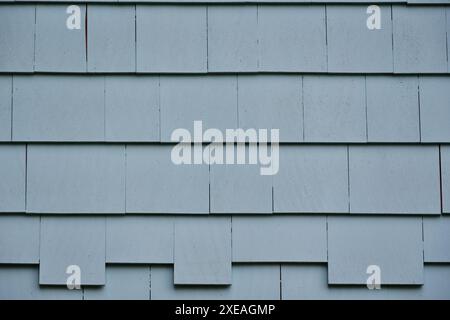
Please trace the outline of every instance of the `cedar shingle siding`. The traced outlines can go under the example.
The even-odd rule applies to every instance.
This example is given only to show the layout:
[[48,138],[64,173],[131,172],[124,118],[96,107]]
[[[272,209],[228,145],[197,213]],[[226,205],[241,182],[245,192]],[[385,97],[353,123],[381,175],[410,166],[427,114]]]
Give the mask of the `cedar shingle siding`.
[[[450,0],[380,0],[381,29],[371,30],[366,26],[368,1],[236,0],[118,0],[126,3],[79,1],[81,29],[69,30],[66,26],[68,4],[58,0],[22,3],[0,0],[0,299],[450,299],[450,47]],[[184,128],[193,133],[194,121],[202,121],[203,129],[280,129],[279,166],[276,175],[261,175],[259,165],[175,164],[170,159],[175,144],[170,138],[175,129]],[[73,264],[81,268],[81,290],[66,289],[67,268]],[[381,269],[381,291],[366,288],[369,265]],[[264,151],[262,144],[254,147],[257,152]],[[235,152],[242,146],[232,145],[230,150]]]

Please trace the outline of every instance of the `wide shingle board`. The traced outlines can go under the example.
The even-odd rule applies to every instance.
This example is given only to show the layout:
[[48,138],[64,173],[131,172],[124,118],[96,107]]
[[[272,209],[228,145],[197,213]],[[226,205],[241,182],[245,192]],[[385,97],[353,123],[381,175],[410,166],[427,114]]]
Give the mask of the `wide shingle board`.
[[106,282],[105,286],[99,287],[86,287],[84,290],[84,300],[149,300],[150,296],[150,266],[108,266],[106,269]]
[[87,63],[88,71],[93,72],[134,72],[136,68],[135,63],[136,54],[135,53],[135,5],[111,5],[107,6],[99,5],[88,5],[88,56]]
[[36,7],[36,34],[35,71],[52,72],[86,72],[86,39],[85,35],[86,31],[85,21],[86,9],[85,5],[79,5],[81,15],[80,24],[80,29],[69,29],[66,24],[69,15],[66,11],[69,5],[59,4],[38,4]]
[[423,253],[422,230],[422,218],[416,217],[328,217],[328,284],[356,284],[365,285],[370,274],[366,273],[368,267],[374,265],[379,267],[381,272],[381,284],[416,285],[423,284]]
[[69,266],[79,266],[81,274],[80,275],[81,285],[105,285],[105,227],[106,223],[104,217],[54,217],[42,216],[41,221],[40,254],[40,262],[39,283],[51,285],[66,285],[68,277],[71,275],[66,273]]
[[391,214],[440,214],[439,150],[438,146],[410,146],[404,145],[400,146],[387,145],[383,146],[349,146],[350,208],[350,213]]
[[258,66],[257,31],[258,27],[257,22],[257,7],[253,5],[251,6],[212,6],[208,7],[208,70],[214,72],[224,72],[228,71],[237,72],[256,71]]
[[176,5],[172,6],[154,5],[150,6],[142,5],[136,5],[136,12],[137,62],[137,72],[206,72],[207,64],[207,29],[206,6],[188,6]]
[[21,263],[34,264],[39,263],[39,244],[40,218],[22,215],[2,215],[0,217],[0,263],[23,264]]
[[175,223],[174,270],[174,283],[186,285],[224,285],[231,284],[232,274],[231,261],[232,263],[231,232],[231,217],[192,217],[190,218],[178,218]]
[[0,141],[11,141],[11,120],[12,120],[11,116],[12,108],[11,110],[12,104],[12,76],[0,76]]
[[233,258],[233,262],[327,262],[327,251],[326,216],[284,216],[256,217],[233,217],[232,224]]
[[13,141],[104,141],[104,79],[100,77],[65,76],[37,75],[35,76],[14,76],[13,82],[14,86],[13,99]]
[[367,120],[368,142],[420,142],[419,114],[418,81],[418,77],[400,77],[372,76],[366,78],[367,98]]
[[446,77],[438,77],[422,76],[419,78],[420,96],[420,109],[421,131],[421,142],[450,142],[450,127],[448,124],[448,119],[450,119],[450,92],[448,89],[450,86],[450,78]]
[[113,76],[105,78],[105,139],[108,141],[159,141],[160,136],[159,81],[158,77],[138,76]]
[[303,116],[302,93],[302,77],[295,75],[239,75],[238,80],[238,111],[239,127],[245,130],[250,128],[261,129],[279,129],[279,135],[280,142],[299,142],[303,141]]
[[161,93],[161,140],[164,142],[171,141],[172,132],[176,129],[180,128],[187,129],[191,134],[191,138],[193,141],[193,135],[194,121],[202,121],[203,130],[210,128],[216,128],[220,130],[225,134],[225,129],[231,129],[236,128],[238,122],[237,117],[237,81],[236,76],[167,76],[160,79]]
[[449,248],[450,244],[450,217],[441,216],[443,217],[423,218],[424,246],[424,262],[450,263],[450,252]]
[[365,93],[365,80],[363,76],[328,76],[316,75],[314,76],[304,76],[303,81],[304,113],[304,137],[306,142],[366,142],[366,116]]
[[10,145],[0,144],[0,151],[0,212],[25,212],[25,199],[26,167],[26,146],[22,145]]
[[2,4],[0,12],[0,48],[0,72],[32,72],[34,65],[34,55],[35,17],[35,5],[9,4]]
[[36,213],[85,213],[89,214],[102,213],[125,213],[125,147],[120,145],[97,145],[32,145],[28,146],[27,207],[27,212]]
[[106,236],[106,263],[145,263],[149,264],[164,263],[173,263],[174,231],[173,219],[169,217],[143,216],[133,216],[128,215],[121,217],[107,217]]
[[274,212],[296,213],[301,212],[328,213],[347,213],[349,209],[348,188],[347,146],[306,146],[284,145],[280,147],[280,170],[278,174],[274,176]]
[[185,164],[177,165],[172,162],[171,156],[173,145],[129,145],[127,148],[127,164],[126,213],[209,213],[209,170],[208,165],[202,164]]
[[367,26],[367,20],[369,16],[366,12],[368,6],[354,5],[327,5],[327,38],[328,60],[328,72],[393,72],[392,37],[391,6],[379,6],[380,10],[381,29],[370,30]]
[[259,71],[266,71],[307,72],[323,72],[327,71],[326,51],[326,32],[325,9],[325,5],[295,6],[284,5],[280,6],[269,6],[262,5],[258,6],[259,58],[260,56]]
[[233,265],[232,286],[177,286],[173,284],[173,268],[170,266],[152,266],[151,271],[151,278],[152,282],[151,293],[152,300],[160,300],[164,299],[177,300],[185,299],[194,300],[221,300],[225,299],[244,300],[277,300],[280,296],[280,267],[277,265],[265,265],[261,264],[255,265],[239,265]]
[[399,73],[439,73],[448,71],[447,63],[446,30],[446,25],[445,8],[433,6],[428,7],[420,6],[410,6],[401,5],[397,6],[393,6],[393,37],[394,59],[394,72]]

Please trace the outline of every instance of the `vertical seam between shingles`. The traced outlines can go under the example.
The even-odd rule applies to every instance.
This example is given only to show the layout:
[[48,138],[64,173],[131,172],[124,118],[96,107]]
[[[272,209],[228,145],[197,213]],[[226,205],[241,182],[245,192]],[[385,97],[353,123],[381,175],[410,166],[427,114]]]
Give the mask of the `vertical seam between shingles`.
[[239,76],[240,75],[236,74],[236,102],[237,120],[237,128],[241,127],[240,126],[239,111]]
[[106,141],[106,76],[107,75],[103,76],[103,127],[103,140]]
[[305,115],[304,98],[304,77],[302,74],[301,79],[301,96],[302,114],[302,141],[305,142]]
[[439,181],[440,187],[439,185],[440,193],[440,207],[441,215],[444,211],[443,204],[443,187],[442,170],[442,160],[441,149],[441,145],[439,145]]
[[25,214],[27,211],[27,204],[28,196],[27,198],[28,188],[28,144],[26,144],[25,147],[25,188],[24,192],[25,208]]
[[37,27],[36,29],[37,23],[37,4],[35,4],[34,13],[34,27],[33,44],[33,71],[35,71],[36,67],[36,35]]
[[134,36],[135,44],[134,52],[135,60],[135,73],[137,73],[137,6],[135,3],[134,7],[135,11],[134,18],[134,26],[135,38]]
[[86,69],[86,73],[88,70],[88,4],[86,4],[85,7],[85,53]]
[[10,141],[13,141],[13,124],[14,102],[14,75],[11,75],[11,94],[10,117]]
[[162,139],[162,126],[161,107],[162,106],[161,99],[161,75],[158,75],[158,103],[159,121],[159,140],[161,143]]
[[208,73],[209,69],[209,20],[209,5],[206,5],[206,42],[206,70]]
[[366,138],[366,142],[369,142],[369,135],[368,118],[368,110],[367,87],[367,75],[365,75],[364,78],[364,86],[365,108],[365,120]]
[[256,39],[257,57],[257,69],[259,72],[260,68],[260,62],[261,58],[260,49],[260,39],[259,20],[259,4],[256,4]]
[[329,242],[328,229],[329,231],[328,226],[328,217],[330,216],[326,215],[325,218],[326,216],[326,260],[328,264],[329,259],[328,244]]
[[421,223],[422,239],[422,262],[425,263],[424,254],[425,256],[425,244],[424,239],[425,241],[424,232],[424,216],[421,216]]
[[282,264],[280,264],[279,267],[279,291],[280,289],[279,298],[281,300],[283,300],[282,291]]
[[149,277],[149,300],[152,300],[152,267],[150,266],[148,267]]
[[392,72],[395,73],[395,67],[394,58],[395,60],[394,51],[394,25],[393,10],[393,6],[391,3],[390,7],[391,15],[391,32],[391,44],[392,48],[391,52],[392,56]]
[[326,49],[325,47],[326,55],[326,69],[328,72],[329,68],[329,62],[328,45],[328,25],[327,8],[327,4],[324,5],[325,21],[325,43]]
[[448,8],[446,7],[444,7],[445,12],[445,17],[446,33],[446,49],[447,65],[447,70],[449,71],[449,64],[448,47],[448,25],[447,18],[448,20],[447,14]]
[[349,150],[350,146],[348,144],[347,147],[347,174],[348,192],[348,212],[351,213],[351,196],[350,179],[350,154]]
[[125,160],[124,158],[125,164],[125,170],[124,174],[125,178],[125,183],[124,190],[125,188],[124,203],[125,204],[124,211],[125,215],[127,212],[127,171],[128,173],[127,166],[127,144],[125,144],[124,153]]
[[417,86],[418,104],[418,118],[419,124],[418,122],[419,128],[419,143],[423,142],[422,141],[421,121],[421,103],[420,86],[420,78],[418,74],[417,77]]

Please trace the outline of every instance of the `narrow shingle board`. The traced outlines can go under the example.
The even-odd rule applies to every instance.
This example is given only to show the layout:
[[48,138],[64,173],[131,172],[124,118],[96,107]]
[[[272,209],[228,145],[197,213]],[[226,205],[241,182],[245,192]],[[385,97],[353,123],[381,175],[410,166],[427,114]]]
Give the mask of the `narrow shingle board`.
[[174,130],[180,128],[187,129],[191,134],[193,140],[193,133],[194,121],[202,121],[204,131],[210,128],[216,128],[225,133],[225,129],[234,129],[237,125],[237,81],[236,76],[213,76],[165,76],[160,78],[161,94],[161,140],[164,142],[171,141],[171,135]]
[[274,176],[274,212],[297,213],[301,212],[328,213],[347,213],[349,209],[348,204],[348,181],[347,150],[347,146],[306,146],[284,145],[280,147],[280,170],[278,174]]
[[125,147],[121,145],[94,145],[28,145],[27,206],[27,212],[36,213],[84,213],[88,214],[103,213],[125,213]]
[[450,142],[450,128],[448,120],[450,117],[450,77],[445,77],[422,76],[419,78],[420,96],[420,109],[421,131],[421,142]]
[[365,95],[365,80],[363,76],[331,76],[315,75],[313,76],[304,76],[303,81],[304,115],[304,132],[305,141],[310,142],[366,142],[366,118]]
[[136,54],[135,53],[135,5],[107,5],[88,5],[88,38],[87,66],[89,72],[134,72],[136,68],[135,63]]
[[127,146],[127,162],[126,213],[209,213],[209,170],[208,165],[202,164],[186,164],[176,165],[171,160],[171,156],[173,145],[131,145]]
[[186,285],[226,285],[231,284],[232,279],[231,224],[231,217],[189,217],[175,219],[174,272],[174,283]]
[[449,214],[450,212],[450,146],[446,146],[442,145],[440,148],[441,156],[441,184],[442,192],[442,212]]
[[35,5],[11,4],[2,4],[0,11],[0,49],[0,72],[32,72],[34,65],[34,50],[35,22]]
[[104,141],[104,77],[63,76],[41,75],[33,76],[14,76],[13,83],[14,87],[13,98],[13,141]]
[[108,266],[106,269],[106,282],[105,286],[99,287],[86,287],[84,290],[84,300],[149,300],[150,296],[150,266]]
[[424,245],[424,262],[450,263],[450,217],[443,216],[439,217],[425,218],[423,219]]
[[25,206],[26,160],[26,146],[22,145],[12,145],[0,144],[0,212],[25,212]]
[[5,300],[82,300],[82,290],[70,290],[65,287],[47,286],[39,286],[39,269],[37,266],[17,265],[0,265],[0,299]]
[[149,264],[166,263],[173,263],[174,231],[173,219],[169,217],[143,216],[135,216],[128,215],[121,217],[107,217],[106,223],[106,263],[139,264],[145,263]]
[[286,5],[276,6],[259,5],[258,9],[259,55],[260,59],[259,66],[260,71],[314,72],[323,72],[327,71],[326,51],[326,32],[325,9],[325,5],[293,6]]
[[143,141],[159,141],[160,135],[159,87],[159,82],[158,77],[148,76],[113,76],[105,78],[105,137],[106,141],[130,141],[134,142]]
[[40,219],[41,218],[22,215],[8,215],[0,214],[0,263],[3,264],[7,263],[10,264],[39,264],[39,253]]
[[[241,153],[246,152],[247,164],[210,164],[210,213],[272,213],[272,176],[268,175],[261,175],[259,164],[248,164],[249,158],[248,153],[259,152],[259,148],[256,144],[246,145],[240,144],[234,147],[235,157],[237,152]],[[221,149],[223,145],[212,144]]]
[[41,221],[40,254],[40,262],[39,283],[50,285],[66,285],[68,277],[72,274],[66,274],[68,266],[79,266],[81,274],[80,275],[81,285],[105,285],[105,233],[106,217],[56,217],[42,216]]
[[207,66],[207,31],[206,6],[191,6],[175,5],[171,6],[157,5],[137,5],[136,10],[137,72],[206,72]]
[[250,6],[208,6],[208,71],[217,72],[228,72],[226,71],[239,72],[256,71],[258,66],[257,42],[257,7],[254,5]]
[[12,117],[11,119],[12,107],[12,76],[0,76],[0,141],[11,141],[11,123]]
[[391,214],[440,214],[439,161],[439,147],[433,145],[413,146],[403,145],[399,146],[391,145],[376,145],[372,146],[349,146],[350,208],[350,213]]
[[301,142],[303,139],[303,117],[302,94],[302,77],[295,75],[239,75],[238,80],[238,111],[239,127],[245,130],[250,128],[261,129],[279,129],[280,142]]
[[393,37],[394,59],[394,72],[399,73],[440,73],[448,71],[447,61],[446,32],[446,25],[445,8],[437,6],[423,7],[425,6],[412,6],[401,5],[397,6],[393,6]]
[[379,267],[381,272],[381,286],[389,284],[404,285],[416,285],[423,284],[423,253],[422,230],[422,218],[416,217],[328,217],[328,284],[343,284],[347,285],[354,284],[365,285],[369,275],[366,271],[368,267],[374,265]]
[[419,113],[418,82],[417,76],[409,77],[370,76],[366,78],[367,100],[367,120],[368,142],[420,142]]
[[173,300],[222,300],[226,299],[243,300],[278,300],[280,297],[280,269],[279,265],[267,265],[261,264],[255,265],[233,264],[232,286],[177,286],[173,284],[173,268],[170,266],[152,266],[151,271],[152,286],[151,295],[152,300],[164,300],[168,299]]
[[85,21],[86,11],[86,5],[79,5],[81,15],[80,29],[69,29],[66,24],[69,15],[66,11],[69,5],[59,4],[36,4],[36,32],[35,71],[52,72],[86,72],[86,39],[85,35],[86,31]]
[[326,216],[294,216],[284,215],[282,216],[258,217],[233,217],[232,224],[233,262],[327,262],[327,245]]
[[328,72],[363,72],[367,73],[374,72],[393,72],[392,37],[391,7],[386,5],[384,6],[379,6],[380,10],[381,29],[370,30],[366,25],[369,15],[366,13],[367,7],[359,5],[327,5],[327,38],[328,60]]

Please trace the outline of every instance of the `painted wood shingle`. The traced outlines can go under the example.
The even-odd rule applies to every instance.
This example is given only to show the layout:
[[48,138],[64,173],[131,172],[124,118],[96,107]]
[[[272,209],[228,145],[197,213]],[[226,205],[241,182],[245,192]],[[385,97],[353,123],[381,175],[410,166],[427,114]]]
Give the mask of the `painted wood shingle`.
[[25,212],[26,198],[25,199],[26,171],[26,147],[22,145],[12,145],[0,144],[0,212]]
[[12,76],[0,76],[0,141],[11,141],[11,134],[12,98]]
[[441,217],[423,218],[424,246],[424,261],[427,262],[447,263],[450,262],[450,252],[448,249],[450,242],[450,217]]

